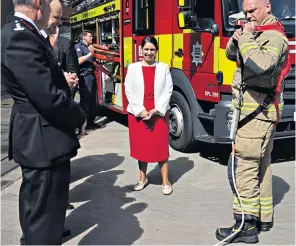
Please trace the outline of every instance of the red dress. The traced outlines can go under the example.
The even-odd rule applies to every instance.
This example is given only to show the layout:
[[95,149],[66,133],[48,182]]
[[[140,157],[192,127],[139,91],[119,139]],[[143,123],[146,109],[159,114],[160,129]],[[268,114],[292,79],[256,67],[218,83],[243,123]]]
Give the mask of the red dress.
[[[136,118],[134,115],[130,114],[128,116],[129,133],[130,143],[130,153],[131,157],[144,162],[158,162],[166,160],[169,158],[169,123],[168,114],[164,117],[157,115],[153,117],[148,121],[144,121],[140,118]],[[155,67],[142,66],[144,81],[144,106],[148,112],[155,108],[154,101],[154,85]]]

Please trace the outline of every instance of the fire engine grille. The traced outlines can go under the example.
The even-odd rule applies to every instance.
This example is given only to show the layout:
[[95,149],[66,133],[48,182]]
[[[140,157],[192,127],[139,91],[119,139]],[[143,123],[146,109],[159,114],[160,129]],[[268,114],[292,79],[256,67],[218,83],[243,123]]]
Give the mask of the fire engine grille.
[[284,82],[284,89],[283,93],[284,103],[287,104],[295,104],[295,94],[295,65],[292,65],[291,69],[289,73]]

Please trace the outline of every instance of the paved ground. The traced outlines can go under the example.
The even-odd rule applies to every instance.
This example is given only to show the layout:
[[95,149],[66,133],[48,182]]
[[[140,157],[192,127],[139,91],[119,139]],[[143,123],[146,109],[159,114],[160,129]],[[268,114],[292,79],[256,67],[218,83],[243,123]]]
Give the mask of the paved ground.
[[[137,164],[129,155],[128,135],[126,125],[111,121],[107,123],[105,128],[93,132],[81,141],[82,146],[77,157],[72,161],[72,176],[70,196],[70,202],[76,207],[73,211],[67,214],[67,226],[72,229],[72,235],[64,240],[66,245],[91,244],[179,244],[210,245],[217,243],[214,233],[217,226],[230,226],[233,222],[231,211],[231,195],[226,175],[226,167],[218,162],[227,158],[227,151],[211,145],[206,146],[201,154],[197,153],[185,154],[171,150],[170,171],[170,178],[173,184],[174,192],[171,196],[164,196],[161,192],[159,167],[155,164],[149,165],[149,179],[151,183],[147,188],[140,192],[133,192],[132,185],[137,181],[138,175]],[[293,145],[280,143],[276,146],[275,159],[282,162],[273,163],[273,175],[275,214],[275,225],[271,232],[261,234],[259,245],[295,245],[295,162],[286,160],[290,151],[295,157]],[[18,244],[21,233],[18,221],[18,192],[21,181],[19,167],[2,177],[1,236],[1,245]],[[282,150],[291,150],[286,153]]]
[[8,154],[8,143],[9,123],[10,117],[13,101],[7,94],[2,84],[1,85],[1,176],[5,174],[16,167],[18,165],[13,162],[9,162],[7,158]]

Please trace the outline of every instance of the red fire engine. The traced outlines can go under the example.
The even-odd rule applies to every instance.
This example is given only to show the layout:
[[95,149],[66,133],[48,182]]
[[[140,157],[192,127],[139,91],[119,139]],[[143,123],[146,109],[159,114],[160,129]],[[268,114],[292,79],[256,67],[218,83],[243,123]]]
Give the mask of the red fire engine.
[[[98,104],[119,113],[126,114],[127,101],[124,92],[124,78],[129,64],[142,59],[141,42],[144,36],[149,35],[156,37],[159,43],[159,51],[156,59],[170,65],[174,86],[174,90],[170,104],[170,144],[172,148],[181,151],[186,151],[190,146],[201,142],[216,143],[229,143],[229,129],[231,118],[230,108],[231,104],[231,83],[236,64],[226,58],[225,52],[226,44],[236,28],[235,21],[241,16],[242,6],[242,0],[113,0],[109,1],[95,1],[70,17],[72,39],[78,42],[78,35],[83,30],[89,30],[93,32],[96,51],[97,65],[96,73],[98,94]],[[284,108],[281,121],[277,125],[275,139],[288,138],[293,138],[295,134],[295,122],[293,118],[295,109],[295,52],[296,48],[295,29],[295,0],[272,0],[273,15],[281,19],[289,41],[289,52],[291,64],[291,70],[285,80],[284,97]]]

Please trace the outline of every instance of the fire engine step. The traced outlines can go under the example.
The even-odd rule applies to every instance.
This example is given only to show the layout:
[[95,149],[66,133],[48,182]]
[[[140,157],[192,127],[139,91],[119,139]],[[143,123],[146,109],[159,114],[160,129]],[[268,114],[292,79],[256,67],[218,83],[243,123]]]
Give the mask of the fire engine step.
[[284,81],[285,85],[285,89],[295,89],[295,79],[288,79]]
[[215,140],[213,136],[207,135],[204,135],[196,137],[196,140],[199,141],[210,143],[215,143]]
[[197,118],[200,118],[213,121],[214,120],[214,116],[211,115],[207,113],[200,113],[196,115],[199,117]]

